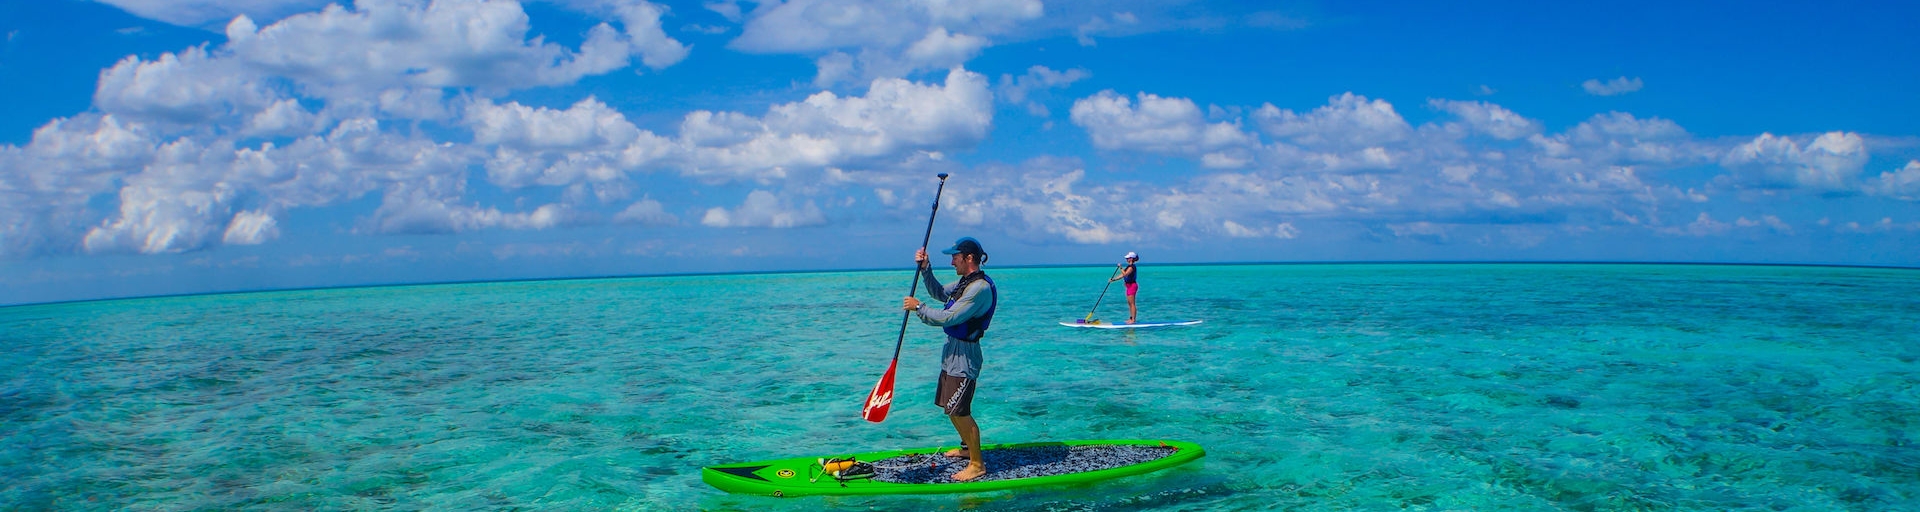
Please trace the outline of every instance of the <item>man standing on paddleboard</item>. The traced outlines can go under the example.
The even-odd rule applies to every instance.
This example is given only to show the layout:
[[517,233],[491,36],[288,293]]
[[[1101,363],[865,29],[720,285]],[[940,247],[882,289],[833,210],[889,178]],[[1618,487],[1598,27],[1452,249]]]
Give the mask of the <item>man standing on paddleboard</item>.
[[1126,265],[1121,274],[1110,279],[1109,283],[1115,280],[1124,280],[1125,286],[1125,292],[1129,308],[1129,316],[1126,324],[1132,324],[1136,322],[1137,316],[1136,294],[1138,289],[1137,280],[1137,263],[1139,259],[1137,253],[1129,251],[1125,256]]
[[944,288],[932,272],[924,246],[915,252],[915,260],[930,296],[946,304],[940,309],[929,308],[910,295],[903,300],[903,309],[917,314],[924,324],[943,327],[947,339],[942,351],[941,366],[935,402],[944,409],[962,441],[962,447],[948,452],[945,456],[969,458],[969,465],[949,477],[956,481],[968,481],[985,474],[979,427],[971,415],[970,408],[983,360],[979,342],[988,327],[997,307],[997,293],[993,281],[979,268],[989,259],[979,242],[971,237],[963,237],[941,252],[952,256],[951,265],[961,280]]

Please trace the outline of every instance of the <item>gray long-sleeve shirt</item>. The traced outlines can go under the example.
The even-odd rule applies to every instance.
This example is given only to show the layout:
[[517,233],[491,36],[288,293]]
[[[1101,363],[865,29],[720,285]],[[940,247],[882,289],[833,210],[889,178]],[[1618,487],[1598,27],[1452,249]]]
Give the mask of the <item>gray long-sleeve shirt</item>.
[[[935,326],[958,325],[985,314],[995,300],[995,291],[983,280],[975,280],[964,290],[958,290],[959,282],[949,285],[941,285],[930,267],[920,269],[929,296],[941,302],[953,300],[952,306],[936,309],[924,303],[915,312],[924,324]],[[984,362],[979,343],[962,340],[948,336],[942,351],[942,371],[948,375],[977,379]]]

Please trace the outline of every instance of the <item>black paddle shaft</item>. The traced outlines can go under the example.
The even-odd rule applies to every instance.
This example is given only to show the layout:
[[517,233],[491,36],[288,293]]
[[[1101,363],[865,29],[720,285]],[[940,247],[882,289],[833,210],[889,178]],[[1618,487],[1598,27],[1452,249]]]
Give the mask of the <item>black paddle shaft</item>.
[[[1113,276],[1110,276],[1110,278],[1103,287],[1103,289],[1092,309],[1091,308],[1086,319],[1091,319],[1097,309],[1107,290],[1113,281]],[[1120,269],[1118,265],[1113,275],[1118,276]]]
[[[941,173],[937,175],[940,180],[932,206],[922,244],[923,251],[930,241],[931,230],[938,211],[940,197],[943,192],[945,180],[950,176],[946,173]],[[897,361],[902,347],[908,322],[912,315],[911,311],[903,312],[903,317],[900,326],[899,336],[896,343],[896,350],[893,358]],[[918,285],[921,279],[921,268],[917,263],[913,279],[908,296],[916,295]]]

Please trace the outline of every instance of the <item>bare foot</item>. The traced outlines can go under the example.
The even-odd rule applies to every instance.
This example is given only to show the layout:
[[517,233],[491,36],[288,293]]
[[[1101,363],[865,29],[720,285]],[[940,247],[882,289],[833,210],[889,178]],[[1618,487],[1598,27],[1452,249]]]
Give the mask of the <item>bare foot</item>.
[[942,454],[947,457],[958,458],[968,458],[967,450],[963,447],[950,450]]
[[1135,319],[1130,318],[1125,322],[1128,324],[1132,324],[1136,323],[1135,320]]
[[967,467],[951,476],[950,478],[955,481],[969,481],[984,475],[986,471],[982,465],[974,464],[969,464]]

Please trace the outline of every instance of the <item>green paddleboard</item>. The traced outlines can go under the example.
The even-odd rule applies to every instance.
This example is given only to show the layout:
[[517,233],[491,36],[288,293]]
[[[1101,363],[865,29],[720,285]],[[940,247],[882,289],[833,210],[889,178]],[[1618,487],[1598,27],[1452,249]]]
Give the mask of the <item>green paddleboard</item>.
[[[989,474],[973,481],[954,482],[945,477],[966,464],[966,459],[943,457],[947,447],[841,454],[824,457],[802,457],[720,465],[702,468],[702,480],[725,492],[771,496],[915,494],[984,492],[1038,486],[1080,484],[1145,473],[1179,465],[1205,456],[1199,444],[1166,440],[1083,440],[1076,441],[986,445],[983,457]],[[837,463],[833,460],[849,458],[859,464]]]

